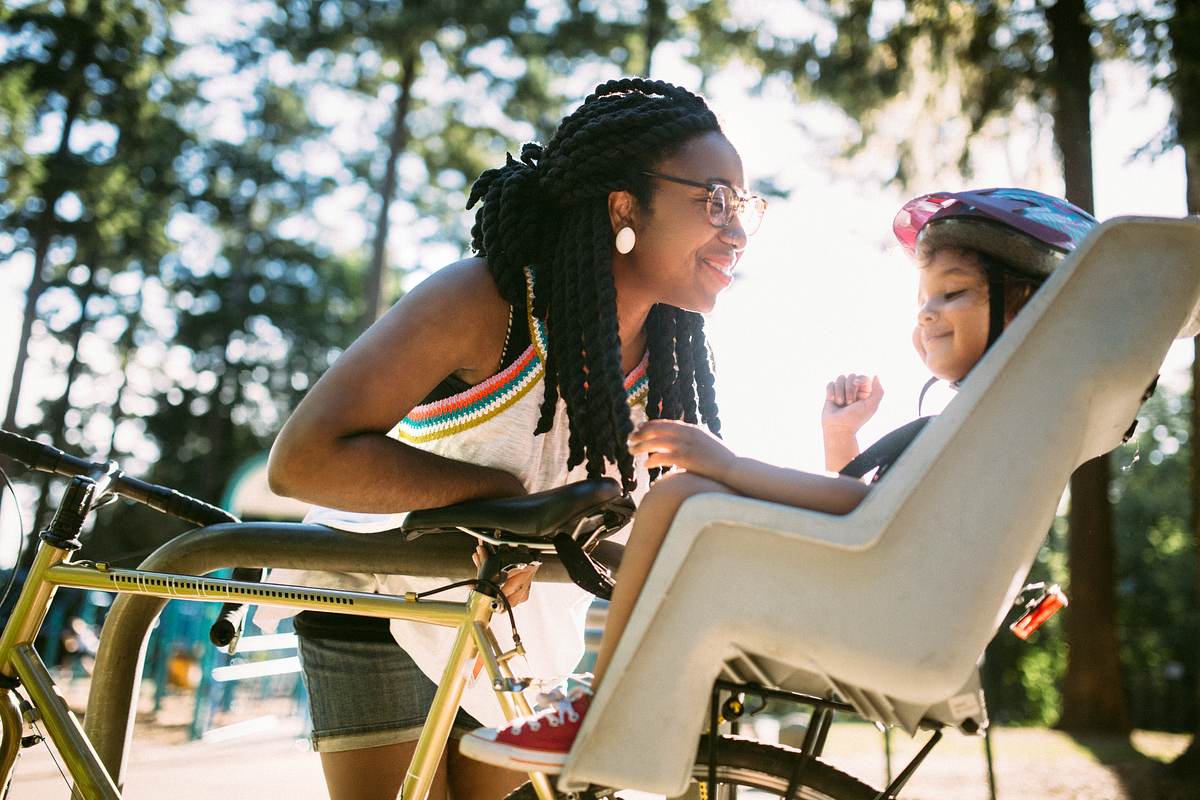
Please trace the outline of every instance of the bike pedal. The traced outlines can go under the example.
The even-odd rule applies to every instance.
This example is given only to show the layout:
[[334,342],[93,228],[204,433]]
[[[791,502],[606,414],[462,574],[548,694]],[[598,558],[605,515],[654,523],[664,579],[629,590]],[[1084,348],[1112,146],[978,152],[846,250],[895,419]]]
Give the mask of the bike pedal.
[[45,739],[41,735],[35,734],[22,737],[20,741],[21,748],[28,748],[33,747],[41,743]]

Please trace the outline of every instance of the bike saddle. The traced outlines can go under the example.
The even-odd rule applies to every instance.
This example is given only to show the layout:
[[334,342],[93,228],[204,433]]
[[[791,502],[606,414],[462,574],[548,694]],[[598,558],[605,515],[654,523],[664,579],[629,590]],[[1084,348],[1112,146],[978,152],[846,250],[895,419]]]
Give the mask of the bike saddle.
[[495,532],[501,538],[517,543],[549,544],[559,533],[573,534],[581,520],[601,515],[607,533],[615,532],[626,524],[635,510],[633,501],[622,494],[621,487],[614,479],[602,478],[584,480],[534,494],[505,498],[472,500],[438,508],[415,511],[408,514],[400,529],[408,540],[427,533],[465,529]]

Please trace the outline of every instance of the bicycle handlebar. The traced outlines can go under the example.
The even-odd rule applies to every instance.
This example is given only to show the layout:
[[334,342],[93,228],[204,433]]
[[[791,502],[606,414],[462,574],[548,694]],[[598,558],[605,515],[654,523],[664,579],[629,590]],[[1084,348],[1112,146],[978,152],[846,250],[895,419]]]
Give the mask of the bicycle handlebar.
[[[147,506],[160,512],[201,527],[221,523],[239,523],[240,519],[225,510],[167,487],[123,475],[119,471],[111,475],[108,491]],[[68,477],[93,477],[111,472],[108,465],[91,462],[66,453],[54,447],[5,430],[0,430],[0,453],[26,465],[33,470]],[[239,638],[248,606],[241,603],[225,603],[220,608],[217,619],[210,628],[210,639],[216,646],[225,646]],[[263,570],[255,568],[235,568],[232,576],[236,580],[257,582],[262,579]]]
[[[225,522],[240,522],[237,517],[222,509],[164,486],[151,483],[118,473],[108,487],[111,492],[192,524],[203,526]],[[24,464],[33,470],[68,477],[80,476],[93,477],[106,471],[106,465],[92,462],[68,454],[56,448],[8,431],[0,430],[0,453]]]

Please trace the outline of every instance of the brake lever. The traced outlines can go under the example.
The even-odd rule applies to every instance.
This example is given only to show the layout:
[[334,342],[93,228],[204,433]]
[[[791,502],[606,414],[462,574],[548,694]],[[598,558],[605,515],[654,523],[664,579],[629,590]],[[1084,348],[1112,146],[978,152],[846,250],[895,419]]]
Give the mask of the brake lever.
[[112,492],[108,492],[95,499],[91,506],[91,510],[93,511],[113,503],[119,499],[119,495]]

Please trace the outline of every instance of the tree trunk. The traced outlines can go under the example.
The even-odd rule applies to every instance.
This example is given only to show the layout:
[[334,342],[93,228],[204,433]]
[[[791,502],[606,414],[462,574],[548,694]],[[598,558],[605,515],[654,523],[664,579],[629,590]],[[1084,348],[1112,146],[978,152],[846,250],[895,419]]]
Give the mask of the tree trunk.
[[396,191],[398,158],[407,147],[408,137],[407,117],[411,104],[412,87],[416,70],[416,54],[411,50],[403,59],[399,90],[395,105],[393,122],[383,183],[380,193],[380,208],[372,248],[371,261],[367,278],[365,306],[359,324],[359,330],[365,330],[378,318],[384,309],[383,288],[391,202]]
[[[1191,370],[1193,399],[1191,414],[1190,494],[1192,511],[1192,526],[1196,566],[1194,591],[1197,605],[1200,605],[1200,459],[1196,453],[1197,439],[1200,435],[1200,405],[1197,401],[1197,387],[1200,383],[1200,335],[1193,339],[1194,356]],[[1200,130],[1195,130],[1195,135],[1185,142],[1185,162],[1187,194],[1187,210],[1190,215],[1200,215]],[[1195,703],[1196,725],[1193,739],[1189,747],[1176,763],[1190,770],[1190,774],[1200,776],[1200,664],[1196,664],[1197,681]],[[1200,90],[1194,96],[1194,102],[1200,102]],[[1200,116],[1200,109],[1193,108],[1193,113]],[[1197,23],[1200,24],[1200,13],[1196,13]],[[1195,66],[1200,74],[1200,62]]]
[[665,38],[669,24],[668,3],[664,0],[647,0],[645,21],[644,62],[641,73],[644,77],[651,78],[653,55],[655,50],[660,42]]
[[[1066,730],[1126,733],[1131,728],[1124,695],[1116,619],[1115,562],[1111,509],[1108,497],[1109,473],[1107,456],[1084,463],[1072,477],[1068,554],[1072,603],[1064,625],[1068,646],[1068,664],[1063,687],[1063,707],[1059,727]],[[1054,55],[1049,77],[1054,91],[1054,135],[1062,160],[1067,199],[1087,210],[1094,209],[1090,114],[1091,80],[1094,58],[1089,40],[1091,26],[1083,0],[1060,0],[1045,9]]]
[[[1187,211],[1191,215],[1200,215],[1200,50],[1200,2],[1177,2],[1175,16],[1168,23],[1173,46],[1176,73],[1171,81],[1174,106],[1173,113],[1178,139],[1184,151]],[[1200,335],[1194,339],[1194,356],[1191,370],[1192,384],[1191,437],[1189,441],[1191,518],[1196,565],[1194,590],[1196,603],[1200,605],[1200,455],[1197,451],[1200,439]],[[1196,725],[1191,745],[1172,765],[1173,770],[1190,779],[1200,778],[1200,664],[1196,664],[1197,682],[1195,700]]]
[[[2,428],[11,431],[16,430],[16,417],[28,353],[28,348],[38,301],[47,287],[46,272],[46,259],[54,228],[55,213],[54,208],[63,193],[60,187],[43,197],[45,204],[33,233],[34,245],[34,261],[31,280],[26,293],[26,298],[10,390]],[[51,162],[62,162],[69,153],[69,140],[78,111],[78,92],[70,98],[64,114],[63,127],[58,147]]]
[[[1200,462],[1194,442],[1196,436],[1200,435],[1200,398],[1196,389],[1200,386],[1200,336],[1193,338],[1193,362],[1191,366],[1192,390],[1190,418],[1189,469],[1190,522],[1194,540],[1195,575],[1194,580],[1194,602],[1200,605]],[[1189,777],[1200,777],[1200,664],[1196,664],[1196,693],[1194,700],[1197,718],[1193,738],[1188,748],[1171,765],[1174,771]],[[1188,214],[1200,214],[1200,199],[1200,174],[1190,162],[1187,166]]]

